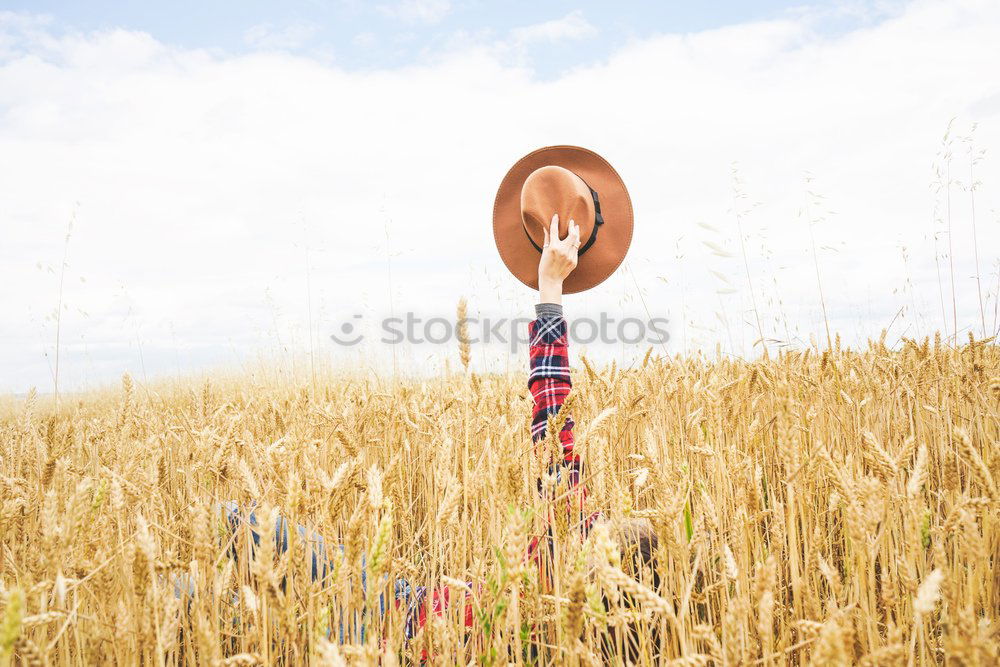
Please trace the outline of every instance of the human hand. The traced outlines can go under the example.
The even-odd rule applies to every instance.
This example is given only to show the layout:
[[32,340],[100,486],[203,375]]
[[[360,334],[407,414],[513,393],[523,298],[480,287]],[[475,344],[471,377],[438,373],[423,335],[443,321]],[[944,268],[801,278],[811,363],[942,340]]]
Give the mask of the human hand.
[[562,283],[577,265],[580,242],[580,231],[574,220],[569,221],[567,237],[559,239],[559,222],[558,213],[552,216],[550,226],[545,232],[544,245],[538,271],[538,280],[541,303],[561,303]]

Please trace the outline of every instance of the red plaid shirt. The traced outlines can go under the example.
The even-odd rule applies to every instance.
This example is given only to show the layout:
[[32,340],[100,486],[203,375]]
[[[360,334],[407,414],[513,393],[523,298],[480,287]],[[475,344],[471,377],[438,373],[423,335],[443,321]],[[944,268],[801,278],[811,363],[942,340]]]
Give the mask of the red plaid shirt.
[[[536,443],[545,438],[548,418],[558,413],[571,389],[571,383],[569,367],[567,325],[563,316],[543,315],[529,324],[530,357],[530,370],[528,385],[534,401],[531,432],[532,438]],[[563,452],[563,463],[578,471],[580,463],[579,457],[574,454],[573,419],[568,415],[559,434]]]
[[[529,324],[529,350],[530,368],[528,387],[534,401],[531,431],[533,442],[538,443],[545,439],[549,417],[558,414],[571,389],[568,349],[568,329],[566,321],[561,315],[545,313]],[[562,448],[562,460],[549,470],[570,489],[570,511],[581,512],[587,494],[586,487],[582,483],[583,463],[574,450],[573,419],[568,414],[558,435]],[[598,515],[594,514],[580,523],[585,533]],[[555,423],[561,423],[562,419],[556,419]]]

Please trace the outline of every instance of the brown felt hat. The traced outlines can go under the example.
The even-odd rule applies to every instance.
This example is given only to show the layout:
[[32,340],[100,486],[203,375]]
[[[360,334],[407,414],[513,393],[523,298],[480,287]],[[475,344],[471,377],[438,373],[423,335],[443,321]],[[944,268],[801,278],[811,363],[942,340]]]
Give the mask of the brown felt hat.
[[553,146],[536,150],[517,161],[502,180],[495,199],[493,222],[494,236],[501,258],[507,267],[522,283],[536,290],[538,286],[537,273],[545,232],[554,214],[558,214],[560,238],[565,238],[571,218],[579,225],[581,242],[577,266],[564,282],[564,293],[582,292],[601,283],[617,269],[627,253],[632,237],[633,215],[630,197],[621,178],[608,162],[592,151],[574,146]]

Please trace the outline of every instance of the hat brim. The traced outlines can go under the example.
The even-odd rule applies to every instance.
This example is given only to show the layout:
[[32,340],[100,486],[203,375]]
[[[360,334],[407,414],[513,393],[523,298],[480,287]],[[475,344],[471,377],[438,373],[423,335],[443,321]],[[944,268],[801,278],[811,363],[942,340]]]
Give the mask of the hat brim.
[[495,200],[493,219],[494,237],[501,259],[513,275],[533,290],[538,288],[537,272],[540,255],[525,233],[521,216],[520,203],[522,185],[532,172],[544,166],[556,165],[573,171],[598,193],[605,224],[601,226],[596,242],[579,258],[577,266],[564,281],[563,290],[568,295],[595,287],[613,274],[625,257],[631,242],[633,227],[633,212],[630,197],[621,178],[611,165],[599,155],[589,150],[573,146],[552,146],[539,149],[525,156],[513,165],[501,182]]

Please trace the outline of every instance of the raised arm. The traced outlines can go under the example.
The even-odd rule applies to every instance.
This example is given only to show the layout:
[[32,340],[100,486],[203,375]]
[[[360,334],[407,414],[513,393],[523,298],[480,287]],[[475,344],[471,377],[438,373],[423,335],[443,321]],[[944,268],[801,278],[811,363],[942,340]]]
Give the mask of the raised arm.
[[[534,402],[531,434],[535,443],[545,438],[548,417],[558,413],[571,389],[568,352],[568,329],[561,305],[563,281],[576,266],[579,244],[579,227],[570,219],[567,237],[560,240],[558,230],[558,216],[553,216],[545,241],[539,267],[539,303],[536,307],[536,319],[529,324],[530,358],[530,373],[528,383]],[[558,436],[562,445],[563,463],[568,466],[569,484],[576,487],[581,473],[579,457],[574,454],[573,420],[568,417]]]

